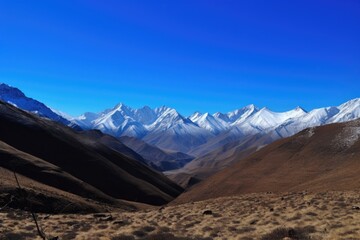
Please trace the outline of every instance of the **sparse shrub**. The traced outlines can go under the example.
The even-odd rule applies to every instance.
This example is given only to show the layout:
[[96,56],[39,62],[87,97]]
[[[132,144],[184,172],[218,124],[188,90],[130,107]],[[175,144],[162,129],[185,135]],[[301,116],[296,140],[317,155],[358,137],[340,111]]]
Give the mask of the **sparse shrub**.
[[67,232],[60,238],[65,240],[72,239],[76,239],[77,233],[73,231],[69,232]]
[[201,222],[199,221],[195,221],[190,223],[189,223],[184,226],[185,228],[189,228],[193,227]]
[[143,231],[148,232],[153,232],[156,228],[152,226],[146,226],[140,229]]
[[300,213],[297,213],[296,215],[290,218],[288,218],[288,221],[300,220],[302,216]]
[[320,209],[318,210],[324,211],[328,209],[327,206],[328,205],[323,205],[317,208]]
[[242,237],[241,240],[253,240],[253,238],[249,237]]
[[179,237],[172,235],[174,234],[168,233],[158,233],[156,234],[152,234],[142,239],[145,240],[212,240],[212,238],[194,237]]
[[307,212],[306,215],[309,216],[314,216],[312,217],[318,216],[318,214],[313,212]]
[[118,221],[114,221],[113,224],[114,225],[118,226],[119,227],[128,226],[126,225],[132,224],[127,220],[116,220]]
[[203,233],[204,232],[208,232],[213,230],[214,229],[208,226],[206,226],[202,228]]
[[86,223],[82,223],[80,229],[80,231],[84,231],[85,232],[89,231],[92,227],[90,224]]
[[109,227],[107,225],[103,224],[96,226],[100,229],[106,229]]
[[122,235],[120,236],[115,236],[110,239],[112,240],[135,240],[135,237],[126,235]]
[[159,233],[167,233],[171,231],[171,229],[167,227],[160,227],[158,230]]
[[335,229],[340,228],[342,228],[344,225],[342,223],[338,222],[339,223],[336,223],[332,225],[331,224],[331,228]]
[[346,208],[348,205],[343,201],[339,201],[335,203],[337,204],[336,205],[341,208]]
[[213,217],[216,218],[222,217],[222,215],[218,213],[213,213]]
[[36,238],[36,235],[32,234],[22,233],[16,233],[8,232],[6,233],[2,233],[0,236],[0,240],[24,240],[34,238]]
[[287,237],[291,239],[302,240],[306,240],[311,239],[309,235],[310,233],[314,233],[315,232],[315,228],[311,226],[306,226],[308,227],[300,228],[278,228],[274,230],[270,233],[265,235],[260,239],[263,240],[281,240]]
[[354,230],[349,230],[347,231],[342,233],[342,235],[346,235],[344,236],[348,235],[352,235],[358,233]]
[[142,230],[136,230],[133,232],[133,236],[134,235],[137,237],[143,237],[147,236],[147,232],[146,232]]
[[251,232],[257,230],[255,228],[251,227],[242,227],[244,228],[236,229],[236,233],[241,234]]

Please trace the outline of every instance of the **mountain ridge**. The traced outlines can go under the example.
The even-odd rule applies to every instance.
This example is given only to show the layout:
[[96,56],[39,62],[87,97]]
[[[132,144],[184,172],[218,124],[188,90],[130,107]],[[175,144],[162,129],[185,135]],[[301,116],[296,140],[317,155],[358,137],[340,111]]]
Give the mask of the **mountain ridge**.
[[237,157],[241,159],[234,164],[211,176],[187,191],[174,201],[174,203],[182,203],[238,194],[264,192],[317,191],[325,191],[348,190],[355,189],[360,187],[360,178],[358,174],[360,150],[360,119],[344,123],[336,123],[307,129],[300,132],[295,135],[272,143],[245,158]]
[[[183,190],[160,173],[155,171],[138,160],[139,156],[116,139],[111,137],[107,138],[103,133],[95,131],[76,131],[68,127],[48,119],[39,117],[35,114],[24,111],[0,100],[0,152],[1,156],[0,167],[15,171],[29,178],[59,189],[82,197],[105,202],[110,202],[120,199],[158,205],[169,202]],[[106,144],[110,139],[110,143]]]
[[[136,137],[166,150],[181,151],[185,153],[190,153],[193,149],[198,147],[212,139],[224,134],[231,134],[239,138],[249,134],[253,135],[258,133],[275,131],[281,138],[290,136],[308,127],[312,127],[324,125],[331,123],[348,121],[356,119],[360,117],[360,99],[356,98],[337,106],[314,109],[308,112],[299,106],[291,110],[283,112],[275,112],[265,107],[260,109],[253,104],[227,113],[222,113],[218,112],[213,114],[196,112],[188,117],[184,117],[174,109],[164,106],[153,109],[147,106],[139,109],[133,109],[123,104],[117,104],[114,108],[106,110],[100,113],[86,113],[95,119],[89,122],[89,118],[84,119],[85,114],[76,118],[70,119],[82,127],[89,128],[95,128],[117,137],[125,136]],[[161,143],[160,135],[170,141],[178,141],[180,146],[177,147],[172,144],[167,144]],[[189,139],[193,144],[191,147],[181,146],[185,139]],[[145,120],[143,116],[147,116]]]
[[[246,136],[273,132],[277,134],[279,138],[289,137],[309,127],[314,127],[333,123],[350,121],[360,117],[360,98],[355,98],[337,106],[318,108],[307,112],[299,106],[291,110],[283,112],[275,112],[265,107],[259,108],[252,104],[227,113],[217,112],[213,114],[196,112],[188,117],[181,115],[176,109],[164,106],[153,109],[147,106],[137,109],[129,107],[122,103],[98,113],[87,112],[78,117],[69,118],[65,113],[59,115],[44,105],[55,116],[48,116],[23,106],[18,105],[19,108],[42,115],[56,121],[60,118],[67,125],[79,126],[84,129],[96,129],[118,138],[124,136],[135,137],[166,151],[182,152],[197,157],[201,154],[205,154],[214,149],[207,149],[197,150],[211,142],[216,142],[219,138],[223,144],[246,137]],[[14,105],[13,99],[29,99],[19,89],[13,88],[5,84],[0,84],[0,98]],[[1,87],[6,88],[16,96],[10,99],[7,92],[1,91]]]
[[65,125],[72,126],[71,121],[60,115],[44,104],[34,99],[27,97],[22,91],[17,88],[8,85],[0,82],[0,100],[1,100],[19,108],[36,114],[42,117],[45,117]]

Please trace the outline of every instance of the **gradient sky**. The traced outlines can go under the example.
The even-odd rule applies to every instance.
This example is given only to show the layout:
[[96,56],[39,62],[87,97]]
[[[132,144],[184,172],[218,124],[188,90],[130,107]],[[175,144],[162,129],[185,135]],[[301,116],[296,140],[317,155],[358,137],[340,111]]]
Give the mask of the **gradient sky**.
[[86,111],[98,112],[121,102],[132,107],[168,105],[175,108],[185,116],[195,111],[207,112],[230,111],[252,103],[261,107],[266,106],[275,111],[289,110],[299,105],[306,109],[335,105],[360,96],[360,0],[246,0],[197,0],[165,1],[151,0],[60,0],[12,1],[0,0],[0,81],[19,88],[29,96],[37,99],[52,107],[73,115],[78,115]]

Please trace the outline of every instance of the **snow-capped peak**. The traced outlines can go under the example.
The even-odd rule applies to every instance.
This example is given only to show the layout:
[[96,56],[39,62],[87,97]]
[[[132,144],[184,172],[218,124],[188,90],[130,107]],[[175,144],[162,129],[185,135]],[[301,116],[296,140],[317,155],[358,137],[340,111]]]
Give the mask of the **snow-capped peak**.
[[353,120],[359,118],[360,114],[360,98],[356,98],[338,106],[337,108],[339,111],[336,115],[329,119],[329,122],[334,123],[339,122],[343,122]]
[[191,115],[188,117],[191,121],[195,122],[196,120],[197,119],[202,116],[202,113],[201,113],[197,111],[195,112]]
[[162,134],[171,134],[171,136],[180,136],[201,135],[202,140],[210,136],[228,133],[238,137],[260,133],[274,131],[281,137],[286,137],[294,134],[306,128],[336,122],[348,121],[360,117],[360,99],[354,99],[336,107],[329,107],[317,109],[308,112],[299,106],[291,110],[283,112],[275,112],[265,107],[261,109],[252,104],[227,113],[222,113],[218,112],[214,114],[196,112],[187,118],[184,117],[174,109],[166,106],[153,109],[146,106],[139,109],[133,109],[123,104],[119,104],[114,107],[99,114],[93,114],[87,113],[76,120],[86,123],[90,122],[90,128],[95,128],[116,136],[121,136],[125,135],[138,137],[146,140],[151,139],[160,139]]
[[202,114],[200,113],[195,113],[190,119],[191,121],[195,123],[200,127],[209,131],[214,134],[218,134],[222,131],[226,130],[229,126],[229,124],[219,118],[209,114],[209,113]]
[[158,115],[157,119],[147,128],[151,131],[161,131],[174,127],[175,125],[182,124],[186,124],[193,123],[188,119],[179,114],[175,109],[166,107],[163,106],[163,107],[155,109],[155,113]]

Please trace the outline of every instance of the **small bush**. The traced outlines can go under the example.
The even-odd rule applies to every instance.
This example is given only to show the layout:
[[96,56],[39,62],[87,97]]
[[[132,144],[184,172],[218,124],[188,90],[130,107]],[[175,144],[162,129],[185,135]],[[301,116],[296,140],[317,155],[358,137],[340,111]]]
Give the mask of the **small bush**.
[[[25,240],[29,238],[26,238],[30,236],[27,236],[21,233],[4,233],[0,235],[0,240],[5,240],[9,239],[14,240]],[[32,237],[36,237],[34,234]]]
[[306,226],[308,227],[300,228],[278,228],[274,230],[270,233],[265,235],[260,239],[263,240],[281,240],[287,237],[298,240],[306,240],[311,239],[309,235],[310,233],[314,233],[315,232],[315,228],[311,226]]
[[134,240],[136,239],[132,236],[122,235],[120,236],[115,236],[110,239],[112,240]]
[[147,232],[146,232],[142,230],[137,230],[133,232],[133,236],[134,235],[137,237],[143,237],[147,236]]
[[193,238],[187,237],[179,237],[172,235],[174,234],[166,233],[160,233],[156,234],[152,234],[142,239],[145,240],[212,240],[212,238],[194,237]]
[[141,231],[148,232],[153,232],[156,228],[152,226],[146,226],[142,228],[141,227]]

